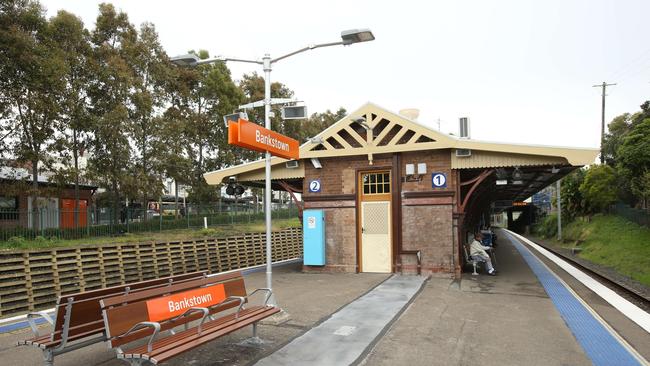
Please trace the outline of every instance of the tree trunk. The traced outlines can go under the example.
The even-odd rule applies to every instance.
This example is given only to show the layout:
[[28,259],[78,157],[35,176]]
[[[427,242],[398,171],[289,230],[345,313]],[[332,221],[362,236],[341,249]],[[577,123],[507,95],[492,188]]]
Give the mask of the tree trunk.
[[73,153],[75,174],[74,197],[75,201],[74,208],[74,227],[78,229],[79,223],[79,195],[80,197],[79,188],[79,178],[78,155],[78,150],[77,131],[75,128],[73,131]]
[[39,217],[39,211],[37,207],[36,208],[38,193],[38,160],[32,160],[32,193],[31,197],[32,203],[31,208],[32,206],[32,229],[41,229]]
[[117,219],[119,214],[118,209],[119,211],[119,196],[117,188],[117,182],[115,178],[112,179],[113,201],[113,205],[112,210],[111,221],[114,225],[117,224]]
[[175,195],[175,211],[174,213],[175,219],[178,219],[178,183],[176,179],[174,179]]

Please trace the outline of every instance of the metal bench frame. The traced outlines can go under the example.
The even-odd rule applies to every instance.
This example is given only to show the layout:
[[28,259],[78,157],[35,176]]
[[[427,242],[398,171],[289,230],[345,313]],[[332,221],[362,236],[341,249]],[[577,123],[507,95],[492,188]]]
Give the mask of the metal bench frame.
[[[263,307],[268,308],[274,306],[267,304],[273,294],[271,289],[267,288],[259,288],[250,293],[245,296],[230,296],[218,303],[207,307],[193,307],[189,309],[182,314],[159,322],[151,321],[146,321],[140,322],[132,326],[128,331],[110,338],[115,339],[123,338],[132,333],[142,329],[149,328],[153,329],[153,333],[149,337],[147,343],[147,353],[152,353],[154,343],[158,337],[165,323],[169,323],[181,318],[186,317],[196,312],[202,312],[203,316],[200,319],[198,324],[190,328],[188,322],[183,324],[185,330],[192,329],[197,329],[197,334],[201,335],[203,326],[211,322],[218,321],[233,314],[228,314],[222,317],[215,317],[215,313],[210,313],[211,309],[220,307],[233,302],[238,302],[237,308],[234,319],[238,319],[241,311],[246,308],[244,306],[253,295],[262,291],[267,292],[264,298]],[[129,354],[124,351],[122,346],[115,347],[118,359],[123,360],[133,366],[138,366],[150,363],[153,364],[148,355],[139,355]],[[252,337],[252,342],[256,343],[260,343],[257,333],[258,320],[252,323],[253,328]],[[171,335],[175,335],[176,333],[173,328],[168,330]]]
[[465,257],[465,259],[467,263],[471,263],[473,266],[473,271],[472,275],[480,275],[477,271],[477,266],[479,263],[483,263],[487,262],[484,259],[480,258],[475,258],[469,255],[469,254],[465,245],[463,245],[463,249]]
[[[70,328],[70,322],[72,314],[72,310],[75,300],[74,296],[69,296],[64,304],[57,304],[54,310],[54,317],[45,311],[30,312],[25,316],[31,329],[34,339],[41,337],[35,318],[41,317],[54,328],[50,333],[52,340],[56,332],[57,316],[61,307],[64,307],[63,320],[61,328],[61,339],[59,344],[54,347],[48,347],[27,340],[16,343],[18,346],[29,345],[37,346],[43,352],[44,366],[53,366],[55,356],[79,349],[93,344],[103,342],[107,340],[105,332],[98,336],[89,336],[75,340],[73,344],[68,345]],[[203,273],[204,278],[207,274],[203,271],[175,276],[170,276],[167,282],[147,287],[137,288],[138,291],[143,289],[167,286],[174,284],[179,277],[188,277],[194,274]],[[109,296],[121,294],[125,295],[131,293],[131,287],[127,284],[121,291],[117,291]],[[152,282],[156,279],[139,282],[141,283]]]

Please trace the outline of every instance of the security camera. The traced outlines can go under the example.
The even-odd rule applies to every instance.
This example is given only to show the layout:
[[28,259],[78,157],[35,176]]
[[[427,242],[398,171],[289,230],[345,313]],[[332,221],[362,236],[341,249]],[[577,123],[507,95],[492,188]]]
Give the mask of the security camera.
[[237,181],[236,176],[230,176],[229,178],[229,182],[232,183],[236,182]]

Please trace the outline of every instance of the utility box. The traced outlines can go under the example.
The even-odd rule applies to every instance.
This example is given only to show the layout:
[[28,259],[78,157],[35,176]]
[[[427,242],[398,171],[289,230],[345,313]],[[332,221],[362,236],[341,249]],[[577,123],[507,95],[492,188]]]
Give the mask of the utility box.
[[304,265],[313,265],[322,266],[326,264],[325,225],[324,210],[305,210],[303,213],[303,247]]

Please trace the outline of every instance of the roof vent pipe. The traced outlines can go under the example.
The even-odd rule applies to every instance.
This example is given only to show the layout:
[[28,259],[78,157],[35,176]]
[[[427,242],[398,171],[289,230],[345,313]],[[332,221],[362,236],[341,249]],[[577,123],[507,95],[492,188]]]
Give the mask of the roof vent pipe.
[[461,117],[459,120],[459,137],[465,139],[470,139],[470,122],[468,117]]
[[412,108],[408,108],[410,109],[403,109],[399,111],[399,114],[413,121],[416,121],[419,116],[420,110],[419,112],[419,109]]

